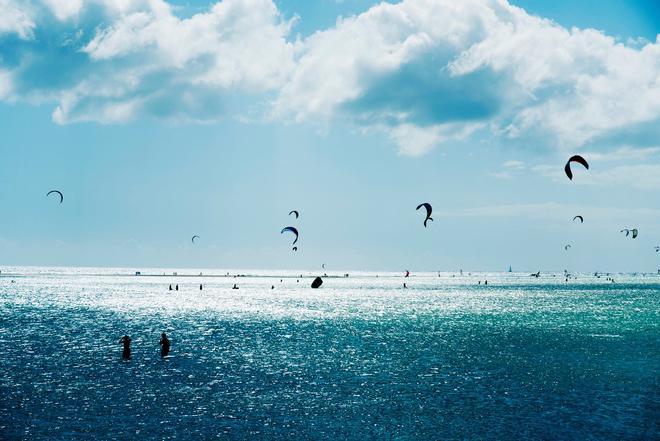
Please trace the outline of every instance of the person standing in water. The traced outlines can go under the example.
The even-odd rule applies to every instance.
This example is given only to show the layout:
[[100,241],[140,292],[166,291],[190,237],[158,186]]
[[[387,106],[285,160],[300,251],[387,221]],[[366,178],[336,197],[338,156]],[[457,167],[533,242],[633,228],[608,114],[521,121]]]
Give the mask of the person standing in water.
[[131,339],[128,335],[124,335],[120,340],[119,343],[123,343],[123,347],[122,358],[125,360],[129,360],[131,356],[131,351],[130,347]]
[[161,357],[164,357],[168,355],[170,350],[170,342],[165,333],[163,332],[161,335],[160,343],[161,347]]

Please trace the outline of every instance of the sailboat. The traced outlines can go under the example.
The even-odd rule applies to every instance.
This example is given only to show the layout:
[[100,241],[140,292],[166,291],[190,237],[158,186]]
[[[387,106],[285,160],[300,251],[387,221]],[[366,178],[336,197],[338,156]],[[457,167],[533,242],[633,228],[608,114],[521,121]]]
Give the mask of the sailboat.
[[510,264],[508,271],[510,274],[512,272],[512,268]]

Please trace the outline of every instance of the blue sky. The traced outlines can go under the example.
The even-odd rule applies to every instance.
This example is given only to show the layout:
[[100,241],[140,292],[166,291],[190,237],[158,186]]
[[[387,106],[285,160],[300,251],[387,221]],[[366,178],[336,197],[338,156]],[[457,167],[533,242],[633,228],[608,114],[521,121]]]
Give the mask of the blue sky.
[[[317,268],[325,261],[330,269],[505,270],[509,265],[522,270],[550,269],[656,271],[660,257],[652,248],[660,243],[660,61],[660,9],[655,2],[521,1],[510,4],[493,1],[412,0],[390,5],[364,1],[279,1],[257,0],[128,2],[35,0],[27,2],[1,1],[6,14],[0,20],[0,205],[0,264],[9,265],[153,266],[239,268]],[[574,153],[583,153],[592,164],[588,173],[578,170],[572,183],[562,174],[565,160]],[[299,252],[291,253],[290,238],[278,233],[287,224],[300,228]],[[425,229],[417,204],[431,202],[434,221]],[[637,240],[626,239],[618,230],[636,227],[641,231]],[[64,204],[44,196],[53,187],[64,192]],[[570,221],[576,213],[586,217],[583,225]],[[294,208],[302,214],[297,221],[286,214]],[[202,237],[194,246],[189,242],[193,233]]]

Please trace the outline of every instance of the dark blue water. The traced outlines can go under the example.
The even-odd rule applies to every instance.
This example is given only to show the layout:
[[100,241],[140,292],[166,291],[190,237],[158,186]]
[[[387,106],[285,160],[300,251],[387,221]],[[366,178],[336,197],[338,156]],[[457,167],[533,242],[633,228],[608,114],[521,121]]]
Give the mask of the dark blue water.
[[[412,289],[401,291],[398,279],[325,280],[324,291],[314,291],[291,280],[270,291],[271,279],[243,281],[241,295],[228,289],[234,280],[209,281],[202,294],[183,282],[180,295],[162,291],[163,281],[69,275],[59,277],[34,275],[12,284],[1,279],[0,343],[4,353],[0,359],[0,439],[90,439],[380,439],[415,440],[460,439],[659,439],[660,405],[660,311],[660,286],[654,280],[631,280],[614,286],[591,282],[569,286],[553,281],[531,284],[525,279],[499,281],[491,274],[489,288],[473,286],[470,280],[450,281],[435,279],[411,281]],[[164,330],[172,340],[172,356],[161,360],[157,341]],[[132,360],[122,361],[119,339],[125,332],[133,338]]]

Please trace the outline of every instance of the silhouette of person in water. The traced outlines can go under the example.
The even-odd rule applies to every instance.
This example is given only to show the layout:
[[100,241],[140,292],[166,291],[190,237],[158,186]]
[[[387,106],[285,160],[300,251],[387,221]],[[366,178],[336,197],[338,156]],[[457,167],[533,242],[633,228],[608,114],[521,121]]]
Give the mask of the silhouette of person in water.
[[173,291],[171,290],[173,289],[171,283],[169,286],[169,291]]
[[403,284],[403,288],[407,288],[407,286],[405,282]]
[[177,292],[179,289],[179,288],[178,284],[176,284],[175,289]]
[[200,284],[199,288],[200,292],[203,288],[202,284]]
[[123,347],[122,358],[125,360],[129,360],[131,356],[131,351],[130,347],[131,339],[128,335],[124,335],[120,340],[119,343],[123,343]]
[[237,285],[235,283],[232,288],[233,289],[239,289]]
[[165,333],[163,332],[161,335],[160,343],[161,347],[161,357],[164,357],[168,355],[170,350],[170,342]]

